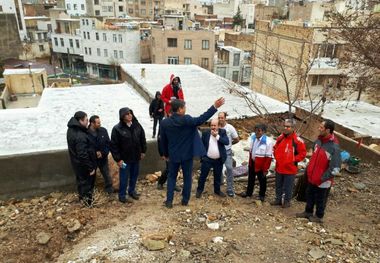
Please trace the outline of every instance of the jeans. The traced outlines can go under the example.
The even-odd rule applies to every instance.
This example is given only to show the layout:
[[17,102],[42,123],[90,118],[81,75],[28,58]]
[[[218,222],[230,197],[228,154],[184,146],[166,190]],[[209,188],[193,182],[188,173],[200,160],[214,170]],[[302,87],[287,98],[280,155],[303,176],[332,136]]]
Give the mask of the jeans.
[[108,159],[107,158],[98,162],[98,167],[104,179],[105,189],[106,192],[111,193],[112,193],[113,190],[112,185],[112,181],[110,176],[109,173]]
[[325,210],[329,192],[330,188],[319,188],[318,186],[312,185],[308,182],[306,193],[307,197],[307,201],[305,209],[305,212],[308,213],[313,214],[314,210],[314,204],[316,207],[316,216],[320,218],[323,218]]
[[[228,150],[227,151],[227,156],[226,160],[224,164],[226,168],[227,176],[226,175],[227,181],[227,193],[234,193],[234,189],[233,170],[233,165],[232,150],[230,149]],[[221,180],[223,180],[223,174],[221,177]]]
[[207,157],[203,157],[202,159],[201,168],[201,172],[200,177],[198,183],[197,192],[201,193],[204,191],[205,183],[209,173],[210,169],[213,168],[214,180],[214,193],[218,194],[220,193],[221,179],[222,172],[223,166],[222,160],[220,158],[215,160],[216,159],[211,159]]
[[282,200],[282,196],[283,192],[285,194],[284,201],[285,202],[289,202],[291,201],[294,183],[295,175],[290,175],[280,174],[276,172],[275,184],[276,192],[276,201],[280,202]]
[[127,183],[128,185],[128,193],[129,195],[133,194],[137,190],[135,190],[138,177],[139,173],[139,162],[135,162],[131,163],[126,163],[128,167],[124,168],[120,168],[119,171],[119,198],[123,199],[126,198],[126,193]]
[[163,116],[157,116],[159,117],[154,116],[153,120],[154,119],[153,130],[153,134],[155,137],[156,133],[157,124],[158,122],[159,126],[163,118]]
[[167,183],[167,196],[166,203],[171,203],[173,202],[174,194],[174,190],[176,185],[177,175],[180,167],[182,168],[183,174],[183,181],[182,198],[182,202],[187,203],[189,202],[191,193],[192,179],[192,175],[193,159],[189,159],[189,160],[178,162],[169,162],[169,171]]
[[253,163],[252,167],[250,166],[249,165],[248,172],[248,183],[246,192],[247,196],[252,196],[252,195],[254,191],[255,179],[256,175],[259,181],[260,188],[259,189],[259,197],[263,197],[264,199],[265,195],[267,186],[267,179],[263,172],[264,171],[261,171],[255,172],[254,165]]
[[86,167],[79,166],[77,165],[73,165],[73,169],[76,176],[77,188],[80,200],[91,201],[92,201],[95,182],[95,175],[90,176],[90,173]]

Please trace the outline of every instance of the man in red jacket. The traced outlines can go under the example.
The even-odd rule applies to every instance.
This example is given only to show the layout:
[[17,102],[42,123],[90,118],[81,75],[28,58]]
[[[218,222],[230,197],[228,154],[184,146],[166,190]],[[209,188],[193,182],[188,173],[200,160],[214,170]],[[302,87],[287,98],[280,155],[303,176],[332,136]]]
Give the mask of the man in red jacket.
[[176,77],[172,74],[170,77],[170,83],[168,84],[163,88],[161,98],[165,104],[165,116],[168,116],[171,109],[171,102],[175,99],[179,99],[184,100],[184,96],[181,84],[181,80],[178,76]]
[[[295,121],[292,119],[286,119],[284,122],[284,128],[283,132],[277,139],[276,143],[273,148],[274,150],[274,157],[276,161],[276,169],[275,167],[276,175],[275,184],[276,192],[276,196],[275,200],[270,205],[280,205],[284,208],[290,207],[290,203],[292,196],[294,181],[295,176],[298,170],[297,163],[302,161],[306,156],[306,147],[303,141],[294,131],[295,125]],[[282,202],[282,195],[285,193],[284,202]]]
[[[304,212],[296,214],[297,217],[306,218],[313,222],[322,223],[328,195],[330,187],[333,183],[333,177],[339,173],[341,162],[340,151],[338,142],[333,133],[335,124],[332,120],[324,120],[319,127],[319,135],[314,145],[314,151],[311,157],[310,162],[307,168],[307,176],[308,180],[307,191],[307,203]],[[316,210],[315,217],[313,214],[314,206],[316,206]]]

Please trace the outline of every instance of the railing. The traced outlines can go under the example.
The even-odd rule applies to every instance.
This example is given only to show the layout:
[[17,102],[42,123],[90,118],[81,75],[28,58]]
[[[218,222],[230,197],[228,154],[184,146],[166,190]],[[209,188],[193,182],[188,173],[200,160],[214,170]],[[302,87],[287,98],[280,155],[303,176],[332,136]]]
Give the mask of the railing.
[[337,69],[339,64],[339,59],[337,58],[333,58],[324,57],[320,58],[317,58],[313,61],[311,69],[318,69],[320,68],[323,69]]

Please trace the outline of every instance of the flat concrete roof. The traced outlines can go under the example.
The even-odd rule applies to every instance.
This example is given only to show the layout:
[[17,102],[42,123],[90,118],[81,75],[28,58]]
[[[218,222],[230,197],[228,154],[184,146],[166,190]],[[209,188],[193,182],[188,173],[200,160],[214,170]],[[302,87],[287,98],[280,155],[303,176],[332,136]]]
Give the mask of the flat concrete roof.
[[224,46],[220,48],[223,49],[233,52],[241,52],[242,50],[233,46]]
[[[236,95],[229,93],[228,89],[231,82],[196,65],[178,65],[156,64],[122,64],[121,68],[137,82],[145,91],[149,93],[151,97],[155,96],[156,91],[161,91],[164,86],[169,83],[171,74],[180,77],[184,93],[185,100],[187,103],[187,113],[193,116],[200,115],[212,105],[216,99],[223,96],[226,100],[226,104],[220,110],[228,112],[230,118],[240,118],[244,116],[257,116],[250,109],[244,99]],[[252,90],[239,86],[239,90],[243,91],[256,100],[258,105],[264,105],[269,113],[276,113],[285,112],[289,109],[286,104],[261,94],[253,92]],[[141,78],[141,69],[145,67],[145,78]]]
[[[371,136],[374,138],[380,138],[380,107],[365,102],[359,101],[360,102],[354,101],[349,102],[347,101],[331,101],[325,103],[324,108],[322,115],[323,118],[331,119],[338,124],[354,131],[361,135]],[[309,111],[310,108],[310,102],[306,101],[299,102],[299,107]],[[313,113],[320,114],[321,108]],[[298,105],[293,105],[296,107]]]
[[35,73],[44,73],[42,72],[47,71],[43,68],[31,68],[29,71],[29,68],[25,68],[21,69],[5,69],[3,73],[4,77],[6,75],[19,75],[30,74],[30,72]]
[[112,128],[119,120],[118,110],[122,107],[130,107],[145,130],[147,139],[150,139],[152,135],[152,124],[148,112],[149,105],[144,98],[140,95],[130,86],[126,84],[114,84],[112,85],[106,85],[84,86],[68,88],[48,88],[44,89],[41,99],[37,107],[24,109],[14,109],[0,110],[0,132],[1,136],[0,143],[0,156],[55,150],[60,150],[67,149],[66,134],[68,120],[79,110],[85,111],[89,117],[94,114],[99,115],[103,126],[111,133]]

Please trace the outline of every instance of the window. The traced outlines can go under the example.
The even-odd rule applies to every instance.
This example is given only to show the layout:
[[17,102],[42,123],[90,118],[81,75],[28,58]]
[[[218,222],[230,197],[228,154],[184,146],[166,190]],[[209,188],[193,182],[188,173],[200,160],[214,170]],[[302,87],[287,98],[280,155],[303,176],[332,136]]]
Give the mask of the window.
[[232,81],[237,82],[238,82],[239,72],[240,71],[233,71],[232,74],[233,72],[232,77]]
[[96,40],[99,40],[99,33],[97,31],[95,34]]
[[48,39],[47,33],[45,32],[44,31],[43,36],[44,41],[47,41]]
[[146,15],[146,9],[141,9],[140,11],[140,15]]
[[119,6],[119,12],[123,12],[123,6]]
[[89,23],[88,19],[86,19],[86,20],[86,24],[88,27]]
[[98,69],[96,64],[93,64],[92,66],[92,70],[93,74],[97,74],[97,69]]
[[218,67],[216,70],[216,74],[224,78],[226,77],[226,68],[224,67]]
[[86,32],[83,32],[84,39],[86,39]]
[[89,55],[92,55],[91,48],[88,48]]
[[179,64],[179,57],[168,57],[168,64]]
[[113,12],[113,6],[109,6],[108,8],[108,12]]
[[87,56],[88,52],[87,47],[85,47],[85,53]]
[[91,33],[87,32],[87,37],[90,41],[90,34]]
[[95,10],[95,16],[100,16],[100,10]]
[[97,48],[97,56],[101,56],[101,53],[100,48]]
[[207,58],[202,58],[201,63],[201,67],[206,68],[210,67],[209,66],[209,59]]
[[122,35],[120,33],[118,36],[119,43],[122,43]]
[[118,54],[117,50],[114,50],[114,58],[118,58]]
[[117,42],[117,38],[116,34],[113,34],[113,42],[116,43]]
[[184,45],[184,49],[191,50],[192,48],[192,40],[185,40]]
[[167,42],[168,47],[177,47],[177,38],[169,38],[168,37]]
[[58,46],[58,41],[57,37],[54,37],[54,40],[55,46]]
[[103,41],[107,41],[107,34],[105,33],[103,33]]
[[106,49],[104,49],[104,57],[108,57],[108,50]]
[[42,52],[45,50],[43,45],[39,45],[39,51]]
[[62,38],[60,38],[60,42],[62,47],[64,47],[64,39]]
[[336,58],[337,56],[337,51],[338,45],[334,44],[326,43],[322,44],[319,47],[318,54],[320,55],[317,57],[321,57]]
[[119,58],[122,59],[123,59],[123,51],[119,51]]
[[140,4],[142,5],[146,5],[146,1],[145,0],[141,0]]
[[73,43],[73,39],[69,39],[69,44],[72,49],[74,47]]
[[69,3],[66,5],[66,8],[67,10],[71,10],[71,7]]
[[238,53],[234,54],[233,61],[233,66],[239,66],[240,62],[240,55],[241,54]]
[[94,0],[94,5],[99,5],[99,0]]
[[82,19],[82,25],[85,25],[85,21],[86,20]]
[[209,48],[209,40],[202,40],[202,49],[204,50],[208,50]]
[[76,10],[77,10],[77,4],[73,4],[73,9]]
[[79,48],[80,48],[80,44],[78,39],[75,40],[76,43],[76,47]]
[[65,33],[70,33],[70,30],[69,23],[67,22],[64,23]]
[[86,9],[84,8],[84,4],[81,4],[81,10],[82,10]]
[[133,9],[131,8],[127,11],[131,14],[133,14]]
[[190,58],[185,57],[184,60],[184,64],[188,65],[192,64],[192,59]]

